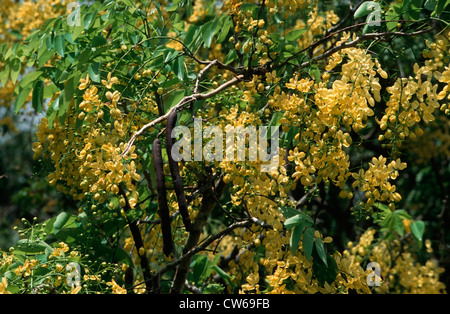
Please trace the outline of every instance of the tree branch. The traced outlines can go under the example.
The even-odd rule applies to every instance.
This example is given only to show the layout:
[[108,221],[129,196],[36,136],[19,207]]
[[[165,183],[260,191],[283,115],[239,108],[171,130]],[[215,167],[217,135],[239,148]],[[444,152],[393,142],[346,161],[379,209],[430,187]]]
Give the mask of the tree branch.
[[136,139],[141,135],[148,129],[165,120],[166,120],[173,111],[177,111],[185,105],[193,101],[207,99],[214,96],[224,90],[238,83],[243,79],[243,75],[238,75],[232,79],[213,90],[207,93],[202,94],[200,93],[195,93],[189,96],[186,96],[182,99],[165,114],[145,125],[141,129],[134,133],[128,142],[120,157],[124,157],[128,153]]
[[[363,26],[367,24],[367,22],[363,22],[348,26],[338,30],[333,29],[333,32],[328,33],[327,35],[313,43],[307,47],[297,52],[293,55],[288,58],[282,63],[276,66],[281,67],[285,65],[290,61],[298,57],[300,54],[317,46],[324,42],[330,38],[342,32],[346,31]],[[431,31],[435,27],[430,27],[430,28],[416,32],[409,33],[399,32],[394,32],[376,33],[380,36],[390,36],[394,35],[401,36],[413,36],[417,35]],[[366,34],[358,38],[358,42],[354,43],[353,46],[362,41],[374,38],[370,35],[374,35],[374,33],[370,34]],[[378,21],[382,23],[395,22],[416,22],[418,21],[406,20],[383,20],[385,21]],[[311,59],[310,62],[314,60],[319,57]],[[328,55],[323,57],[324,58],[330,55]]]
[[435,28],[431,27],[426,29],[414,32],[409,33],[401,32],[394,32],[372,33],[366,34],[353,40],[349,42],[342,43],[341,45],[334,47],[328,50],[322,54],[311,59],[311,60],[303,62],[299,67],[306,67],[310,65],[314,61],[326,58],[341,50],[355,46],[359,43],[371,39],[380,39],[393,36],[401,36],[410,37],[419,35],[425,33],[429,32]]

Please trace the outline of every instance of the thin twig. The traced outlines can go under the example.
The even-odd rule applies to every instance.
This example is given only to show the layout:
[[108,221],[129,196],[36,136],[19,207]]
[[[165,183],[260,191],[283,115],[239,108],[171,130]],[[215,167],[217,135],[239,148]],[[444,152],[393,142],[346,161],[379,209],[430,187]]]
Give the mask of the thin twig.
[[198,93],[199,85],[201,79],[205,72],[209,70],[208,69],[212,67],[218,63],[218,60],[216,59],[207,64],[199,73],[196,80],[195,86],[193,92],[195,94],[197,94]]
[[401,36],[410,37],[419,35],[425,33],[429,32],[435,28],[431,27],[426,29],[414,32],[409,33],[401,32],[394,32],[372,33],[366,34],[353,40],[349,42],[342,43],[341,45],[334,47],[328,50],[322,54],[311,59],[311,60],[303,62],[299,67],[306,67],[310,65],[314,61],[326,58],[341,50],[355,46],[359,43],[366,40],[373,39],[381,39],[386,37],[397,36]]
[[254,217],[250,217],[244,221],[239,221],[232,224],[216,234],[211,236],[200,245],[194,247],[183,254],[179,259],[167,264],[164,268],[160,270],[157,274],[161,275],[171,269],[177,266],[182,262],[191,257],[197,253],[204,250],[212,243],[223,236],[228,234],[235,229],[240,228],[249,227],[253,225],[257,225],[262,227],[266,229],[273,229],[273,226],[269,224]]
[[121,155],[122,158],[128,153],[136,139],[144,133],[148,129],[166,120],[173,111],[177,111],[185,105],[190,103],[194,101],[200,100],[207,99],[214,96],[224,90],[238,83],[243,79],[243,75],[239,75],[216,88],[214,90],[204,94],[198,93],[183,97],[183,98],[165,114],[145,125],[141,129],[134,133],[128,142],[124,150]]
[[[297,52],[293,55],[288,58],[283,62],[276,67],[281,67],[285,65],[290,61],[295,59],[302,53],[308,50],[310,50],[336,35],[343,32],[356,28],[364,26],[368,23],[363,21],[363,23],[359,23],[345,27],[341,29],[335,31],[318,40],[307,47]],[[386,32],[384,33],[379,33],[378,36],[384,36],[388,35],[390,36],[394,35],[403,36],[414,36],[422,33],[415,33],[393,32]],[[398,22],[416,22],[418,21],[406,20],[386,20],[384,21],[376,21],[381,23]],[[372,34],[366,34],[361,37],[358,37],[359,41],[363,41],[367,39],[371,39],[369,35],[374,35]],[[432,30],[434,28],[432,27],[428,29],[419,31],[424,33]]]

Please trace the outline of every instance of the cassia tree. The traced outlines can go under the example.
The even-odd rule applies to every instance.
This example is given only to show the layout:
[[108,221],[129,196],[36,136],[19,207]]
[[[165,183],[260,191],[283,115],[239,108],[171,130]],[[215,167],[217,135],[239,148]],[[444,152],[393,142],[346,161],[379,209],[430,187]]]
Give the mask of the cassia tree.
[[[441,277],[444,270],[436,261],[432,248],[449,242],[437,220],[448,221],[449,128],[450,70],[450,38],[448,0],[362,1],[331,5],[324,1],[294,0],[217,1],[197,0],[153,1],[105,0],[87,4],[64,1],[3,1],[1,7],[1,62],[2,104],[18,114],[28,103],[43,117],[37,126],[33,147],[34,158],[46,163],[48,184],[77,201],[78,211],[67,209],[48,221],[26,221],[20,231],[22,238],[0,259],[1,292],[24,293],[352,293],[443,293],[446,289]],[[261,171],[264,160],[207,158],[205,152],[224,157],[225,138],[209,136],[207,130],[263,126],[279,127],[279,147],[268,143],[278,161],[267,171]],[[413,206],[420,203],[408,179],[422,170],[430,157],[441,162],[433,169],[437,174],[436,215],[427,215]],[[192,149],[183,151],[184,160],[174,162],[172,130],[179,125],[192,132]],[[231,148],[255,149],[249,135],[245,141],[236,141]],[[194,158],[199,152],[193,129],[200,126],[200,159]],[[374,261],[380,270],[365,267]]]

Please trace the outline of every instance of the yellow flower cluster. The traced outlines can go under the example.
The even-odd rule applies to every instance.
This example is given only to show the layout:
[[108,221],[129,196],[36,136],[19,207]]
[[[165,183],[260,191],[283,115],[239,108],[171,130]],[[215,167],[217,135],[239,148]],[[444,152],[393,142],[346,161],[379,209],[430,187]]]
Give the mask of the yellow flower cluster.
[[[78,293],[83,287],[89,289],[89,286],[97,286],[102,283],[102,274],[103,270],[109,269],[108,265],[105,261],[102,265],[102,271],[97,273],[92,274],[89,267],[84,267],[81,263],[82,257],[79,251],[72,249],[64,242],[60,242],[53,248],[53,252],[49,255],[47,260],[32,258],[24,258],[23,252],[17,253],[12,248],[9,253],[3,252],[0,258],[0,268],[11,273],[7,281],[6,277],[1,278],[0,287],[0,294],[10,293],[7,289],[8,285],[17,289],[24,289],[23,292],[33,288],[33,293],[44,293],[54,289],[59,293]],[[71,273],[70,267],[72,262],[79,262],[84,274],[81,279],[80,286],[69,286],[67,283],[67,278]],[[121,292],[118,286],[111,289],[115,292]],[[38,277],[40,284],[36,284]]]
[[[413,68],[414,72],[414,77],[402,78],[397,79],[393,86],[386,89],[390,96],[384,116],[378,122],[380,126],[381,130],[385,131],[383,135],[380,135],[379,140],[388,140],[393,147],[400,146],[401,142],[407,138],[414,139],[418,136],[422,135],[423,131],[419,126],[419,122],[423,121],[427,124],[435,120],[435,111],[439,109],[447,114],[450,113],[447,102],[440,103],[441,100],[448,99],[450,79],[450,71],[448,65],[448,60],[450,57],[450,53],[448,37],[449,31],[445,34],[438,35],[434,43],[428,43],[429,50],[422,53],[427,59],[422,67],[416,63]],[[439,89],[443,82],[444,88]],[[443,62],[446,59],[447,63]]]
[[388,180],[395,180],[398,176],[398,170],[402,170],[406,168],[406,164],[399,159],[391,161],[390,163],[386,165],[387,159],[380,155],[378,159],[374,157],[369,165],[369,169],[365,171],[361,168],[358,173],[353,173],[352,175],[355,180],[352,186],[357,187],[364,192],[367,198],[367,203],[364,205],[369,209],[376,201],[385,202],[390,202],[390,207],[391,209],[395,208],[393,202],[399,202],[401,199],[401,195],[396,190],[396,186],[391,184]]
[[107,285],[110,286],[111,286],[112,292],[114,294],[126,294],[127,292],[127,291],[124,287],[119,285],[113,278],[110,282],[107,282]]
[[30,276],[33,269],[36,266],[38,262],[36,259],[30,259],[32,260],[26,259],[23,264],[24,265],[19,265],[14,271],[14,272],[17,276],[21,276],[26,277]]
[[51,255],[55,257],[62,256],[67,252],[69,251],[69,247],[66,243],[62,242],[61,241],[58,245],[58,247],[53,251]]
[[191,23],[195,23],[204,18],[207,13],[208,13],[207,8],[205,8],[205,4],[204,1],[200,0],[198,0],[194,2],[192,15],[188,17],[190,18],[187,20]]
[[46,1],[35,1],[27,0],[22,3],[14,10],[12,10],[12,14],[8,17],[10,29],[21,30],[21,34],[26,37],[35,29],[37,29],[48,19],[63,15],[67,6],[70,1],[65,0],[63,1],[58,0]]
[[7,291],[8,283],[7,278],[5,277],[3,277],[1,282],[0,285],[0,294],[11,294],[11,292]]
[[[247,250],[239,260],[239,266],[242,273],[241,277],[245,279],[245,283],[241,285],[241,293],[261,293],[260,284],[259,268],[264,266],[264,271],[268,273],[266,277],[266,281],[269,286],[265,292],[277,294],[302,294],[325,293],[348,293],[351,288],[359,293],[371,293],[366,283],[366,273],[359,264],[353,262],[347,257],[342,255],[338,252],[334,253],[332,257],[336,263],[338,272],[334,281],[330,283],[325,281],[323,285],[319,284],[318,279],[314,276],[312,266],[314,261],[308,261],[302,253],[302,243],[296,254],[292,256],[289,250],[283,250],[282,247],[287,245],[286,238],[279,236],[279,232],[274,230],[265,233],[266,237],[260,242],[265,246],[266,252],[265,256],[259,260],[260,264],[256,264],[252,261],[255,257]],[[238,265],[232,260],[230,267],[233,268]],[[326,237],[323,242],[330,242],[332,238]],[[316,237],[322,237],[318,232],[316,231]],[[235,279],[240,280],[239,275]]]
[[403,146],[402,151],[406,151],[410,153],[415,162],[422,165],[429,164],[430,160],[437,158],[445,158],[450,155],[450,121],[447,117],[441,116],[429,124],[428,128],[424,129],[423,134],[414,141],[410,142]]
[[[381,99],[380,94],[381,88],[377,74],[385,78],[386,74],[381,68],[380,64],[362,49],[354,48],[349,48],[336,53],[331,57],[327,66],[329,72],[342,63],[341,70],[341,77],[337,79],[328,87],[326,81],[318,83],[308,78],[300,78],[296,74],[285,86],[292,92],[286,93],[278,89],[270,96],[269,105],[276,111],[280,110],[284,113],[280,121],[284,132],[288,132],[291,127],[298,127],[300,132],[294,137],[298,144],[289,153],[288,160],[295,165],[294,179],[299,181],[305,186],[310,186],[317,182],[331,182],[343,190],[351,173],[349,169],[350,164],[348,154],[345,150],[354,142],[350,133],[351,129],[357,133],[365,127],[367,118],[375,114],[371,108]],[[352,193],[343,192],[341,196],[352,198]],[[342,41],[348,40],[348,36],[344,35]],[[341,128],[342,124],[346,129]]]
[[[377,262],[380,266],[380,286],[376,287],[374,291],[378,293],[400,293],[423,294],[436,294],[445,293],[445,285],[439,280],[439,276],[444,272],[444,269],[438,266],[436,262],[431,259],[427,260],[424,265],[420,264],[412,249],[407,243],[402,244],[399,240],[382,240],[374,243],[376,230],[370,229],[361,235],[358,243],[348,242],[348,249],[343,252],[343,256],[347,258],[354,264],[361,264],[371,262]],[[427,247],[427,251],[431,253],[430,243],[427,239],[425,243]]]
[[[317,40],[326,33],[328,29],[339,22],[339,17],[332,11],[325,11],[323,16],[318,14],[318,10],[317,5],[312,10],[308,12],[308,19],[305,21],[301,19],[297,19],[294,29],[301,29],[306,30],[297,41],[299,43],[300,49],[304,49],[308,47],[316,40]],[[319,55],[332,46],[330,42],[325,45],[320,45],[314,48],[312,52],[312,56],[314,57]]]
[[[135,104],[131,105],[129,114],[124,114],[118,105],[122,95],[113,89],[114,84],[120,84],[117,78],[109,73],[106,79],[102,80],[102,85],[106,90],[103,99],[100,94],[100,86],[92,85],[89,76],[80,80],[79,90],[84,90],[83,99],[78,108],[71,107],[63,126],[57,118],[50,129],[47,118],[42,119],[36,134],[38,141],[32,145],[36,159],[48,150],[56,170],[48,175],[50,184],[57,185],[58,189],[80,200],[89,195],[101,203],[105,202],[109,194],[118,195],[120,191],[119,187],[122,183],[127,191],[127,196],[129,203],[132,208],[137,204],[139,196],[134,183],[142,178],[138,172],[140,164],[136,162],[137,156],[134,152],[134,145],[124,160],[121,156],[127,136],[143,125],[147,120],[138,114],[132,115],[136,108]],[[146,100],[139,108],[145,115],[154,112],[154,103]],[[108,111],[112,121],[104,124],[104,111]],[[86,121],[81,128],[77,128],[77,121]],[[120,198],[120,204],[124,207],[125,201],[123,194]]]

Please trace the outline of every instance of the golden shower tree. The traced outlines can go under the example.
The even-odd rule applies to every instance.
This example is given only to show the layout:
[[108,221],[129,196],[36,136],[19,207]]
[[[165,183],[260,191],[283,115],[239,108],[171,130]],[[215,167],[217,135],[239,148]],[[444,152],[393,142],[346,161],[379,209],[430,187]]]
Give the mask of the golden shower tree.
[[[225,1],[115,1],[107,0],[90,3],[61,1],[2,1],[0,78],[3,106],[11,107],[17,115],[28,104],[43,117],[37,125],[33,147],[34,157],[46,165],[48,184],[77,201],[78,209],[65,209],[48,221],[24,221],[19,231],[22,237],[9,251],[3,253],[0,265],[0,292],[9,293],[366,293],[445,293],[442,265],[437,262],[445,260],[448,236],[442,226],[448,219],[449,128],[450,40],[448,1],[439,0],[365,1],[332,5],[324,1],[293,0]],[[222,136],[228,130],[245,130],[242,140]],[[270,151],[273,161],[268,169],[261,153]],[[240,148],[249,153],[244,160],[234,157]],[[252,135],[253,129],[264,130],[258,138]],[[263,142],[261,135],[276,140]],[[434,208],[426,206],[432,197]],[[258,158],[249,158],[256,150]]]

